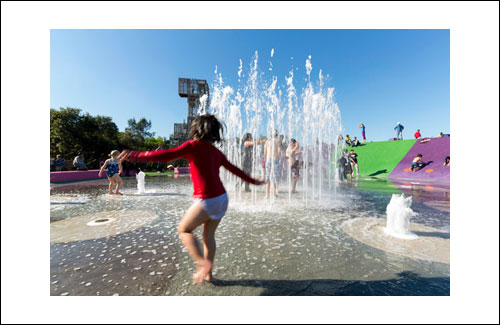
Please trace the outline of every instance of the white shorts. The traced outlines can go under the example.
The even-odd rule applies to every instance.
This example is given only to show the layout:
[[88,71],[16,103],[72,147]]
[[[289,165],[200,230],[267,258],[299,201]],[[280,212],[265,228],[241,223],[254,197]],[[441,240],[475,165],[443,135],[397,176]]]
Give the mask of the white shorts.
[[197,202],[202,206],[205,211],[209,216],[211,220],[218,220],[222,218],[225,214],[227,210],[228,206],[228,199],[227,192],[217,197],[205,199],[197,199]]

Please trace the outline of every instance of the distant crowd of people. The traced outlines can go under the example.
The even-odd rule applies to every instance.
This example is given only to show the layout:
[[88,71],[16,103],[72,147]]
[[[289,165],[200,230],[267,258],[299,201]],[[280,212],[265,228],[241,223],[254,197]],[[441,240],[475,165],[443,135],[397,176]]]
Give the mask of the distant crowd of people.
[[[284,175],[284,162],[288,162],[293,181],[291,191],[296,193],[296,185],[300,176],[300,171],[304,164],[300,157],[303,152],[298,141],[294,139],[286,140],[283,135],[279,135],[275,130],[269,138],[263,137],[258,140],[254,140],[250,132],[243,135],[241,152],[242,156],[242,168],[244,172],[249,173],[253,170],[255,157],[254,148],[259,145],[263,147],[259,150],[262,163],[261,168],[266,182],[266,198],[270,196],[271,188],[274,196],[278,196],[278,183]],[[348,133],[345,137],[339,135],[337,144],[351,149],[343,149],[337,162],[339,169],[339,180],[353,179],[355,171],[358,178],[359,176],[358,154],[352,149],[362,145],[355,135],[352,139]],[[88,170],[83,154],[79,153],[73,160],[71,164],[58,154],[55,159],[51,158],[51,171],[78,170]],[[417,171],[427,164],[422,160],[423,155],[419,154],[412,160],[411,171]],[[127,177],[131,170],[139,171],[135,163],[124,162],[120,172],[124,171]],[[394,129],[396,133],[394,140],[403,140],[404,126],[398,121]],[[366,126],[362,122],[357,128],[361,128],[362,143],[366,143]],[[164,164],[156,161],[156,170],[158,174],[164,171]],[[415,140],[422,138],[421,132],[418,128],[414,135]],[[109,160],[102,159],[100,163],[101,169],[109,164]],[[242,182],[245,191],[250,191],[249,182]],[[447,156],[444,165],[449,167],[449,156]],[[161,151],[165,149],[160,144],[155,151]],[[440,132],[439,137],[451,136]],[[166,168],[170,170],[174,167],[170,165]],[[422,142],[431,140],[425,137]],[[144,167],[146,171],[151,163]]]
[[[337,160],[337,164],[339,168],[339,179],[342,181],[346,181],[349,179],[353,180],[354,170],[359,178],[359,168],[357,159],[358,155],[354,152],[353,148],[357,147],[362,145],[357,137],[351,138],[349,134],[346,134],[345,138],[340,134],[338,138],[337,145],[341,145],[351,148],[350,150],[344,149]],[[410,168],[411,171],[417,171],[423,168],[428,164],[423,161],[423,154],[418,154],[412,161]],[[395,127],[396,137],[389,140],[403,140],[403,133],[404,127],[401,122],[397,122]],[[358,126],[360,127],[364,144],[366,141],[366,127],[363,122]],[[422,138],[422,134],[419,128],[414,134],[414,138],[418,139]],[[450,157],[446,155],[443,165],[446,166],[450,166]],[[440,132],[437,137],[448,137],[451,135]],[[424,143],[430,141],[430,138],[424,138],[419,142]]]

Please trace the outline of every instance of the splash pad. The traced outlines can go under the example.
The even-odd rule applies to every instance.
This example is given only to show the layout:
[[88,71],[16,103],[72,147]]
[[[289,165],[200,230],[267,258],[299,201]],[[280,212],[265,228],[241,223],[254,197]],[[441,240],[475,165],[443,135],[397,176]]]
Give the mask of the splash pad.
[[[415,199],[412,208],[417,214],[408,228],[419,238],[398,244],[399,239],[385,235],[386,210],[391,194],[401,193],[396,187],[385,184],[374,190],[371,180],[337,184],[335,167],[329,162],[337,153],[336,140],[342,129],[339,110],[335,103],[333,89],[326,86],[326,79],[321,72],[313,73],[311,58],[305,60],[305,87],[299,87],[296,72],[292,70],[287,77],[272,75],[272,63],[260,70],[256,53],[247,72],[240,63],[238,85],[227,86],[219,73],[213,87],[211,102],[205,101],[199,110],[216,114],[228,127],[221,149],[234,164],[242,166],[242,138],[245,133],[251,133],[253,138],[270,137],[276,130],[284,150],[292,138],[297,139],[303,152],[299,159],[304,162],[296,193],[291,193],[292,172],[286,161],[282,161],[278,198],[264,199],[264,188],[252,186],[248,194],[237,179],[221,168],[221,175],[230,199],[229,209],[216,233],[217,247],[214,269],[215,282],[198,287],[190,284],[194,265],[178,239],[177,225],[191,203],[192,187],[188,177],[155,176],[147,178],[147,189],[138,193],[136,180],[125,179],[121,197],[106,195],[107,182],[103,181],[84,187],[80,184],[54,188],[51,195],[51,221],[54,227],[65,224],[66,231],[78,222],[93,230],[116,226],[122,212],[121,219],[144,221],[142,225],[90,238],[78,237],[77,225],[73,235],[51,243],[51,295],[346,295],[449,295],[449,259],[431,256],[432,248],[441,245],[449,232],[449,212],[432,208]],[[263,145],[252,148],[251,175],[263,178],[262,158]],[[419,240],[424,240],[424,253],[415,254],[412,246],[404,248],[409,254],[393,249],[410,243],[418,246]],[[383,242],[379,244],[367,243],[360,235],[368,232]],[[429,237],[443,241],[433,243]],[[198,229],[195,233],[200,239],[201,233]],[[88,226],[91,221],[100,225]]]

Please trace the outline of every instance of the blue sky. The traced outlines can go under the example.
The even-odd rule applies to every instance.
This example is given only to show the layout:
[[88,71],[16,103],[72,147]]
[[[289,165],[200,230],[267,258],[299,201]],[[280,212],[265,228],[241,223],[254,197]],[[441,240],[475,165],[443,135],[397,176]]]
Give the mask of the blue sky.
[[[182,77],[205,79],[210,83],[214,82],[216,65],[226,84],[235,86],[240,58],[246,68],[255,52],[259,52],[259,66],[265,68],[271,60],[273,67],[272,73],[282,80],[292,68],[298,73],[296,88],[300,88],[305,74],[305,60],[312,55],[313,76],[320,70],[329,75],[328,86],[335,88],[335,97],[341,111],[345,133],[360,137],[359,123],[365,123],[368,141],[382,141],[394,136],[393,126],[399,121],[405,126],[405,138],[410,138],[418,127],[424,136],[436,136],[440,131],[450,133],[450,30],[52,30],[50,49],[50,108],[72,106],[92,114],[110,116],[122,132],[127,125],[127,119],[145,117],[152,121],[152,130],[158,135],[168,137],[173,131],[173,123],[186,119],[187,101],[177,95],[177,78]],[[272,48],[275,54],[270,57]]]

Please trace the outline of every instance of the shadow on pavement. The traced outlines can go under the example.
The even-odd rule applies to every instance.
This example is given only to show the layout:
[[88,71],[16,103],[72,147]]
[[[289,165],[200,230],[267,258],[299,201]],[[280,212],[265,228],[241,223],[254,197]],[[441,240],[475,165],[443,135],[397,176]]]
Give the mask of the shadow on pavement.
[[357,281],[325,279],[307,280],[232,280],[228,281],[216,279],[211,283],[216,287],[228,286],[247,286],[261,288],[265,289],[261,295],[268,296],[449,296],[450,292],[450,282],[449,277],[428,278],[420,277],[417,273],[405,272],[398,273],[398,277],[394,279],[378,281]]

